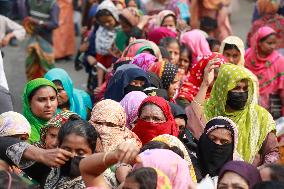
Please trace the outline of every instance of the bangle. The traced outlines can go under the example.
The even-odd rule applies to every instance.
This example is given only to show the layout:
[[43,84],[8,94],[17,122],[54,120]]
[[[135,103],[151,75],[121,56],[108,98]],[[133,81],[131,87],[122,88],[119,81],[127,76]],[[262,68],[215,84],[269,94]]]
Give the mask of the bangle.
[[132,169],[132,166],[129,164],[125,163],[120,163],[116,165],[116,169],[117,169],[123,166],[130,167],[128,168]]
[[108,167],[108,165],[106,165],[106,158],[109,153],[110,152],[106,152],[103,157],[103,162],[104,166]]
[[203,107],[203,105],[195,100],[194,98],[193,101],[193,102],[202,107]]

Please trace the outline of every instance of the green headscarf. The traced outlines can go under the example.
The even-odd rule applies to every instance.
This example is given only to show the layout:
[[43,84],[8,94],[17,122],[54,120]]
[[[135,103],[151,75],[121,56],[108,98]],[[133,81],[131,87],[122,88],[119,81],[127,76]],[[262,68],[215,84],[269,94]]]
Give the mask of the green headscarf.
[[[231,119],[237,124],[238,134],[238,145],[237,149],[239,153],[245,161],[252,163],[256,154],[258,153],[268,133],[276,129],[274,120],[268,111],[261,107],[257,105],[256,95],[254,94],[258,91],[253,90],[256,89],[252,74],[242,67],[231,64],[226,64],[221,66],[219,71],[218,76],[215,82],[209,98],[205,105],[205,114],[207,121],[216,116],[223,116],[227,117]],[[227,96],[228,92],[236,87],[237,83],[244,79],[248,80],[249,86],[248,90],[249,94],[247,102],[245,106],[244,110],[242,110],[231,112],[226,112],[226,108]]]
[[40,129],[48,122],[45,120],[43,120],[35,116],[32,112],[30,107],[29,98],[30,94],[35,90],[42,86],[49,86],[55,89],[57,93],[57,89],[53,82],[43,78],[39,78],[30,81],[27,83],[24,89],[23,98],[23,114],[25,117],[29,122],[31,126],[31,134],[29,138],[29,141],[33,143],[34,142],[36,142],[40,140]]

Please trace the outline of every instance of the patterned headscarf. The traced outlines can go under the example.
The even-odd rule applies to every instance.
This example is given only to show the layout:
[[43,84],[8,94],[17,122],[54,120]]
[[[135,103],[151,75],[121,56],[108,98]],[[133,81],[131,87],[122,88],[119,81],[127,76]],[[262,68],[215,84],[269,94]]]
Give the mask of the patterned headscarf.
[[148,97],[147,96],[144,92],[137,91],[133,91],[129,93],[119,102],[124,109],[126,113],[126,127],[130,129],[132,129],[132,125],[137,118],[138,116],[138,109],[144,99]]
[[76,113],[69,111],[61,111],[61,112],[57,114],[47,122],[45,126],[41,128],[40,133],[40,144],[42,148],[45,148],[45,143],[46,135],[49,129],[53,127],[56,128],[61,128],[69,119],[71,115],[77,115]]
[[152,141],[156,141],[163,142],[167,144],[171,147],[175,146],[176,147],[177,147],[183,152],[184,156],[184,158],[188,164],[189,170],[190,168],[190,173],[191,177],[194,182],[197,182],[195,173],[193,165],[191,161],[191,159],[187,150],[183,143],[176,137],[168,134],[163,134],[158,136],[153,139],[152,140]]
[[140,157],[142,161],[142,163],[136,164],[134,166],[134,170],[143,167],[149,167],[156,168],[164,172],[169,178],[172,184],[173,188],[174,189],[188,188],[193,185],[194,185],[190,175],[189,173],[189,169],[186,161],[183,159],[178,155],[170,150],[162,149],[150,149],[152,150],[147,150],[139,154]]
[[108,99],[99,102],[93,107],[91,118],[89,122],[95,127],[99,134],[101,138],[103,151],[106,152],[114,150],[119,145],[124,142],[129,140],[136,144],[137,144],[138,148],[142,146],[140,141],[138,137],[131,131],[126,127],[125,128],[126,122],[126,115],[122,106],[118,102]]
[[[193,66],[190,72],[190,76],[184,81],[180,90],[178,98],[184,98],[190,102],[192,101],[199,91],[199,89],[203,81],[203,79],[204,71],[207,65],[212,61],[216,62],[213,64],[220,66],[223,64],[226,64],[226,61],[224,56],[219,53],[212,53],[212,55],[203,57],[198,63]],[[210,95],[210,93],[211,89],[208,89],[206,97],[208,98]]]
[[134,64],[136,65],[145,71],[148,71],[151,66],[151,65],[155,64],[156,60],[157,61],[159,60],[154,56],[150,54],[146,53],[142,53],[137,55],[133,58],[133,60],[128,64]]
[[[226,64],[221,66],[218,75],[217,79],[214,84],[210,97],[206,103],[204,109],[207,120],[211,119],[217,116],[224,116],[229,118],[237,124],[238,132],[238,145],[237,149],[239,153],[244,160],[248,162],[252,162],[255,156],[260,149],[268,133],[275,130],[275,123],[271,115],[263,108],[257,105],[254,99],[255,87],[253,86],[254,84],[252,77],[244,68],[231,64]],[[237,83],[244,79],[248,80],[249,85],[248,90],[249,94],[247,102],[243,110],[228,112],[226,110],[226,105],[228,92],[236,87]]]
[[0,114],[0,136],[10,136],[22,134],[26,134],[29,136],[31,133],[31,128],[30,124],[26,118],[22,115],[16,112],[10,111],[8,112],[7,112]]
[[53,88],[56,92],[57,94],[57,89],[53,82],[43,78],[39,78],[30,81],[27,83],[24,89],[23,98],[23,114],[25,117],[29,122],[31,126],[31,134],[29,139],[31,142],[35,142],[40,140],[40,129],[48,122],[45,120],[43,120],[35,116],[32,112],[30,106],[29,97],[31,93],[40,87],[45,86],[49,86]]
[[156,73],[162,81],[163,87],[164,89],[168,89],[170,86],[170,84],[174,81],[176,74],[177,76],[178,70],[178,66],[173,64],[164,62],[165,61],[162,61],[158,62],[150,67],[149,71]]

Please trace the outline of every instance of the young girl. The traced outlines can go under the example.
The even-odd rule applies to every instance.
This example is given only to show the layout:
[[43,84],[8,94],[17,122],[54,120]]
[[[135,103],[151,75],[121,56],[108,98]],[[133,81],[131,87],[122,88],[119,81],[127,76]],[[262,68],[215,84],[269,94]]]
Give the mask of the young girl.
[[96,66],[97,71],[97,82],[90,84],[90,82],[95,82],[89,78],[95,76],[94,70],[89,73],[88,85],[89,90],[93,90],[97,87],[100,87],[102,84],[104,79],[104,75],[111,66],[112,65],[113,57],[110,53],[110,50],[115,39],[116,35],[115,27],[118,25],[118,10],[114,5],[111,0],[105,0],[98,6],[96,15],[96,19],[99,26],[96,30],[95,28],[92,35],[90,38],[90,46],[88,51],[86,55],[86,59],[89,65]]
[[176,64],[174,65],[178,65],[180,57],[180,46],[178,40],[174,38],[168,37],[163,38],[160,42],[160,45],[166,48],[169,53],[170,53],[171,57],[171,63]]
[[183,70],[184,75],[186,75],[190,73],[190,70],[192,66],[192,56],[191,51],[186,47],[188,46],[182,45],[181,44],[180,51],[179,68],[179,69]]

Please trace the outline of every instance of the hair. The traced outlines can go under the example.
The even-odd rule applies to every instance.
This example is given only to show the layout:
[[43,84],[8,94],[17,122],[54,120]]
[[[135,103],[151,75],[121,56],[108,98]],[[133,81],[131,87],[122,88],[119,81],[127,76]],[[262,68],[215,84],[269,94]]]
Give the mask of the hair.
[[159,44],[159,46],[162,46],[166,48],[171,44],[173,43],[177,43],[179,47],[180,45],[177,39],[175,38],[170,37],[166,37],[162,39],[161,40]]
[[164,46],[158,46],[160,50],[162,57],[163,58],[170,59],[171,57],[171,55],[170,54]]
[[117,22],[117,21],[113,15],[109,10],[105,9],[102,9],[97,12],[95,17],[98,22],[99,20],[99,18],[103,16],[112,16],[116,22]]
[[140,153],[141,153],[147,150],[156,149],[165,149],[170,150],[177,154],[178,155],[182,158],[184,159],[184,154],[178,147],[174,146],[171,147],[167,144],[163,142],[157,141],[151,141],[146,144],[140,149]]
[[95,128],[88,122],[81,119],[77,120],[70,120],[65,123],[60,129],[58,134],[58,138],[59,146],[61,146],[64,140],[64,139],[67,135],[74,134],[85,138],[87,141],[93,153],[95,152],[97,139],[98,137],[99,139],[99,135]]
[[284,188],[284,183],[271,181],[267,181],[265,182],[261,182],[257,184],[252,188],[254,189],[277,189]]
[[214,46],[219,45],[221,45],[221,42],[218,40],[214,38],[206,38],[207,41],[209,45],[211,52],[213,50]]
[[215,19],[210,18],[212,17],[202,17],[200,21],[200,29],[204,31],[211,31],[217,29],[218,25],[217,24],[217,20]]
[[130,27],[133,27],[131,23],[128,21],[126,17],[121,14],[119,16],[119,20],[125,23]]
[[22,181],[20,177],[13,173],[10,173],[6,171],[0,171],[0,189],[26,189],[30,188],[26,183]]
[[158,177],[156,172],[154,168],[148,167],[142,167],[144,168],[140,168],[129,173],[126,178],[130,178],[135,180],[135,181],[139,183],[140,186],[138,187],[141,189],[156,189],[157,185],[157,177]]
[[275,164],[269,164],[264,167],[271,169],[270,170],[271,172],[270,176],[272,181],[283,182],[284,184],[284,167],[283,165]]
[[118,68],[119,67],[125,64],[129,64],[130,62],[130,60],[126,60],[124,61],[120,61],[114,64],[113,69],[114,73]]
[[28,97],[29,101],[30,102],[37,91],[42,88],[51,87],[56,93],[57,95],[57,91],[52,87],[48,85],[43,85],[41,86],[40,86],[36,88],[30,93]]
[[177,20],[175,15],[172,14],[168,14],[170,15],[165,16],[161,22],[161,25],[163,25],[165,19],[169,17],[173,17],[174,19],[175,25],[177,25]]
[[234,44],[230,44],[226,43],[224,46],[224,48],[223,52],[229,50],[238,50],[236,51],[240,52],[239,48]]
[[260,39],[260,42],[264,42],[266,40],[271,36],[276,35],[276,33],[271,33],[271,34],[264,37]]

